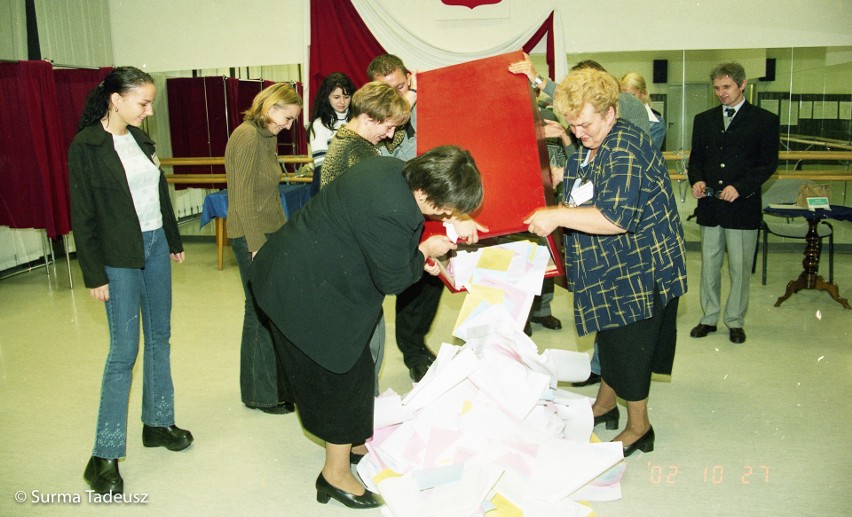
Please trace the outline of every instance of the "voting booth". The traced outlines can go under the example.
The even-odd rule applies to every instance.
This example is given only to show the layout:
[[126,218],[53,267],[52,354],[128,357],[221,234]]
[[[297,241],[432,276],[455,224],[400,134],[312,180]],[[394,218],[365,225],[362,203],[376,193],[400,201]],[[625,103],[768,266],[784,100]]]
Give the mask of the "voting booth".
[[[519,51],[442,68],[417,74],[418,91],[417,112],[417,150],[419,154],[440,145],[458,145],[471,153],[481,173],[484,190],[484,204],[470,216],[490,229],[475,246],[459,243],[459,249],[481,248],[512,240],[531,239],[548,248],[551,254],[545,277],[565,275],[561,247],[561,233],[559,229],[545,239],[529,233],[523,221],[538,208],[555,203],[543,127],[535,96],[525,75],[517,75],[508,71],[509,64],[524,59],[523,53]],[[446,232],[440,222],[427,221],[424,237]],[[442,261],[442,279],[452,291],[459,291],[449,276],[448,259]]]

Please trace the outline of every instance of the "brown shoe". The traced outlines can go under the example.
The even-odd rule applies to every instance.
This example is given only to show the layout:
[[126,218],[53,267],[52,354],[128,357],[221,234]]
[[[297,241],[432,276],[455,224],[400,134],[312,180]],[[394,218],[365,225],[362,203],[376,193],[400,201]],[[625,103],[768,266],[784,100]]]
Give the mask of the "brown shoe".
[[694,338],[702,338],[708,335],[708,334],[717,330],[717,327],[714,325],[699,324],[690,331],[690,336]]

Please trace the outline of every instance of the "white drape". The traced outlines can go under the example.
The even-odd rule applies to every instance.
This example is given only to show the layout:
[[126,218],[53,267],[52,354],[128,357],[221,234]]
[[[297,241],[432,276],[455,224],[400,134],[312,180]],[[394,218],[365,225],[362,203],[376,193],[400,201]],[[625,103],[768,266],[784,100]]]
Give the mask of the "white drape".
[[567,62],[561,20],[558,12],[546,2],[530,5],[529,9],[539,9],[543,11],[534,23],[515,34],[507,34],[507,39],[489,48],[471,52],[458,52],[437,46],[427,41],[422,34],[412,33],[410,26],[404,29],[399,17],[387,9],[385,5],[376,0],[352,0],[352,4],[376,39],[388,52],[400,56],[407,65],[413,69],[428,70],[519,50],[541,26],[553,10],[554,24],[553,28],[555,57],[554,70],[557,81],[567,73]]

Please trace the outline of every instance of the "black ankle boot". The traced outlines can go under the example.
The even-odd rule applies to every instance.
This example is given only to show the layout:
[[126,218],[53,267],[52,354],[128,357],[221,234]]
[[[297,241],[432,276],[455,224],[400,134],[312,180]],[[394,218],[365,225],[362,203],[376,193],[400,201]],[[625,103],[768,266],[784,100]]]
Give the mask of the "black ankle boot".
[[119,494],[123,494],[123,480],[120,475],[118,465],[118,459],[108,459],[92,456],[87,465],[84,472],[84,479],[89,485],[94,492],[103,495],[111,493]]
[[143,445],[146,447],[155,447],[162,446],[172,451],[179,451],[187,448],[193,441],[193,436],[189,431],[181,429],[174,425],[166,427],[152,427],[147,425],[143,425]]

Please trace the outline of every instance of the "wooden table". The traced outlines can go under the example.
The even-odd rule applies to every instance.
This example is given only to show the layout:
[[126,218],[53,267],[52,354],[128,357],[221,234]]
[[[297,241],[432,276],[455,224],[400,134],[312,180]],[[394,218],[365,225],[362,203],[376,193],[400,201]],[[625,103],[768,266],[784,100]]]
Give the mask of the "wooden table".
[[776,302],[773,306],[777,307],[795,293],[803,289],[815,289],[828,292],[832,298],[847,309],[852,309],[845,298],[840,297],[837,284],[833,282],[826,282],[818,273],[820,254],[819,237],[817,227],[820,221],[828,218],[847,221],[852,220],[852,208],[836,205],[831,205],[831,210],[786,209],[766,208],[764,213],[784,217],[803,217],[807,220],[809,227],[805,238],[806,242],[803,261],[803,269],[798,278],[789,282],[785,292]]
[[[205,226],[211,219],[215,220],[216,241],[218,264],[218,271],[223,269],[223,251],[227,241],[226,220],[228,208],[227,188],[223,190],[209,194],[204,199],[200,221],[200,227]],[[305,183],[299,184],[279,185],[279,192],[285,215],[288,219],[306,203],[310,200],[310,185]]]

